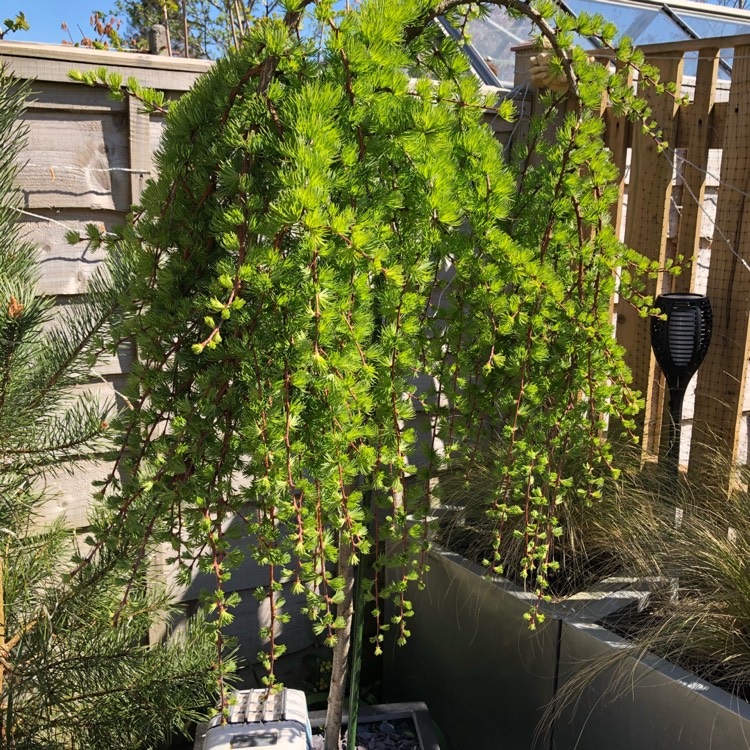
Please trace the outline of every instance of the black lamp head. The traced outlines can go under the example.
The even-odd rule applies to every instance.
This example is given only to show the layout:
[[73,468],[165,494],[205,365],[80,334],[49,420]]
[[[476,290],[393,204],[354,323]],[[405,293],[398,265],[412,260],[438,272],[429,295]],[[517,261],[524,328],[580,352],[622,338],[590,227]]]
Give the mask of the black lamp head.
[[671,293],[658,296],[654,304],[666,317],[665,321],[655,316],[651,318],[651,342],[657,362],[664,373],[670,389],[684,389],[704,359],[709,347],[712,329],[712,312],[709,300],[705,295],[690,293]]

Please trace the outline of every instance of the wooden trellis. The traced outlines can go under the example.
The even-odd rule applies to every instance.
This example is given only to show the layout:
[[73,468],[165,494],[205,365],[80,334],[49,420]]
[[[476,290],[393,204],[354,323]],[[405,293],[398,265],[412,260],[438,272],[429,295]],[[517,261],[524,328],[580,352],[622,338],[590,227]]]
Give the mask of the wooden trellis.
[[[610,108],[605,108],[606,142],[621,173],[620,199],[613,213],[613,222],[625,242],[662,266],[666,260],[680,255],[689,260],[678,277],[662,274],[646,289],[651,295],[671,291],[708,293],[714,312],[713,342],[686,404],[682,443],[689,442],[689,460],[683,444],[682,461],[693,472],[700,472],[716,461],[717,453],[729,462],[748,462],[746,383],[748,379],[750,295],[750,209],[750,139],[750,35],[666,43],[643,47],[647,62],[659,68],[662,81],[671,81],[691,97],[689,106],[677,106],[673,98],[646,89],[644,94],[669,147],[660,154],[653,139],[642,134],[640,126],[614,116]],[[649,325],[624,299],[616,304],[618,341],[625,346],[635,385],[645,396],[646,406],[641,418],[644,453],[658,456],[664,427],[666,388],[650,348]],[[519,54],[517,83],[525,80],[526,56]],[[731,66],[731,79],[720,75],[722,59]]]

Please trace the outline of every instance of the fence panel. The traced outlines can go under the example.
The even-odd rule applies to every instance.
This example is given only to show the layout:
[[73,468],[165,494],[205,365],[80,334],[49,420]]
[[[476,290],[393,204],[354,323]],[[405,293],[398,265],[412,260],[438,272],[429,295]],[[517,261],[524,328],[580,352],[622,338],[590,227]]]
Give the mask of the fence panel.
[[[709,159],[710,133],[709,124],[711,112],[714,106],[719,64],[719,50],[715,48],[700,52],[693,99],[687,112],[690,117],[683,118],[685,147],[688,155],[684,163],[682,178],[683,197],[681,218],[678,230],[676,252],[687,260],[696,257],[699,251],[703,218],[703,208]],[[690,292],[696,288],[696,264],[691,261],[679,276],[673,277],[672,290],[676,292]]]
[[[610,106],[604,109],[605,142],[620,173],[620,198],[613,208],[612,223],[625,242],[662,266],[667,259],[683,256],[683,272],[677,276],[663,274],[648,283],[647,292],[654,295],[668,291],[708,293],[714,310],[713,342],[704,364],[693,381],[686,397],[680,462],[692,471],[705,469],[709,456],[718,452],[725,460],[744,463],[748,460],[747,420],[750,413],[750,391],[745,387],[748,376],[748,319],[750,315],[750,236],[750,213],[745,217],[746,198],[750,197],[750,71],[750,35],[731,37],[665,43],[643,47],[647,61],[659,68],[662,81],[674,81],[690,98],[690,105],[680,108],[668,94],[657,95],[648,87],[644,93],[668,147],[660,154],[655,141],[641,133],[640,125],[615,116]],[[635,385],[647,399],[641,423],[644,456],[658,456],[669,417],[664,408],[666,390],[650,349],[649,321],[640,318],[624,299],[617,300],[617,339],[625,346]],[[528,55],[532,53],[528,45],[518,49],[516,84],[528,79]],[[536,111],[538,91],[526,91],[526,114]],[[731,81],[721,73],[720,51],[724,50],[724,61],[733,62]],[[611,65],[613,54],[599,49],[593,54]]]
[[750,312],[750,267],[744,259],[750,256],[750,212],[745,211],[750,186],[750,46],[736,46],[732,74],[732,82],[725,126],[717,210],[708,277],[707,293],[714,309],[714,329],[710,353],[702,368],[696,395],[691,462],[693,469],[704,469],[707,452],[699,448],[701,443],[718,446],[724,449],[726,457],[735,460],[738,453],[748,358],[748,316]]
[[[673,183],[673,166],[671,161],[658,151],[658,144],[654,138],[635,129],[633,134],[630,179],[625,227],[625,242],[664,268],[667,256],[667,244]],[[626,361],[633,373],[633,386],[645,396],[645,407],[640,419],[639,428],[643,433],[642,446],[650,453],[658,454],[663,398],[663,379],[657,367],[650,345],[648,320],[641,317],[622,297],[618,305],[617,341],[627,349]],[[650,106],[654,120],[658,122],[664,139],[674,143],[677,133],[677,105],[674,97],[656,94],[653,88],[648,87],[643,94]],[[659,69],[661,81],[675,82],[679,90],[682,82],[683,59],[681,55],[665,53],[647,56],[647,62]],[[646,294],[653,296],[661,291],[661,277],[646,281]]]

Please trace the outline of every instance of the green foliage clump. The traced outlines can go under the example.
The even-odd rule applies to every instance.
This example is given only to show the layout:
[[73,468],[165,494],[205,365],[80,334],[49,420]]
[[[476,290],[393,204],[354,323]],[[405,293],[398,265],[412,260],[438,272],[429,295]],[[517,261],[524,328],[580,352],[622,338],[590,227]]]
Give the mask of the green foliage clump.
[[87,566],[74,575],[87,545],[59,519],[52,523],[47,516],[57,477],[98,460],[109,446],[108,425],[113,405],[81,391],[91,381],[92,371],[112,351],[110,326],[117,323],[121,295],[126,294],[133,273],[113,259],[105,270],[91,278],[88,297],[59,311],[52,298],[36,295],[37,253],[22,237],[18,217],[20,196],[14,185],[24,133],[18,119],[29,90],[0,69],[0,141],[4,146],[0,159],[0,732],[4,746],[23,750],[121,747],[136,748],[154,747],[199,714],[215,687],[209,671],[214,649],[199,620],[165,645],[147,646],[150,628],[163,625],[170,613],[167,595],[148,583],[143,570],[137,581],[128,582],[129,561],[142,550],[142,537],[121,535],[113,547],[87,558]]
[[[340,17],[325,2],[314,6],[325,32],[321,50],[298,33],[305,3],[289,3],[284,19],[262,19],[253,26],[240,48],[221,61],[172,107],[158,159],[159,178],[150,184],[117,247],[137,268],[130,319],[119,334],[136,338],[139,354],[128,396],[133,407],[120,416],[114,467],[99,489],[111,513],[99,523],[95,552],[114,542],[120,530],[141,531],[150,543],[169,542],[186,578],[194,566],[215,576],[215,590],[205,598],[213,614],[220,677],[223,633],[237,599],[223,588],[245,553],[227,531],[229,519],[241,520],[253,540],[247,552],[269,571],[268,585],[256,593],[269,604],[267,668],[284,651],[277,624],[285,622],[284,593],[303,594],[316,631],[332,646],[347,638],[353,568],[373,553],[375,572],[369,591],[376,620],[375,649],[380,652],[385,630],[394,625],[399,644],[409,636],[408,585],[421,579],[434,477],[449,459],[473,461],[490,434],[503,441],[485,504],[497,531],[492,570],[502,571],[501,540],[509,521],[524,544],[518,570],[539,597],[545,596],[561,504],[595,502],[613,469],[605,429],[616,422],[630,430],[639,401],[612,335],[610,300],[620,273],[620,293],[647,311],[651,300],[639,297],[639,279],[655,269],[619,243],[609,222],[616,173],[602,144],[598,109],[607,90],[622,110],[643,118],[620,74],[590,62],[579,48],[562,54],[561,69],[570,78],[575,106],[557,122],[563,97],[544,96],[544,113],[509,159],[484,122],[486,112],[512,114],[480,90],[458,45],[429,24],[436,8],[413,0],[373,0]],[[553,45],[577,27],[561,15],[555,32],[533,8],[510,3],[517,12],[532,16]],[[612,36],[603,19],[583,19],[593,30]],[[390,623],[383,614],[387,600],[396,604]]]
[[30,28],[29,24],[23,12],[18,12],[15,17],[6,18],[3,23],[4,28],[0,32],[0,39],[4,38],[6,34],[21,31],[28,31]]

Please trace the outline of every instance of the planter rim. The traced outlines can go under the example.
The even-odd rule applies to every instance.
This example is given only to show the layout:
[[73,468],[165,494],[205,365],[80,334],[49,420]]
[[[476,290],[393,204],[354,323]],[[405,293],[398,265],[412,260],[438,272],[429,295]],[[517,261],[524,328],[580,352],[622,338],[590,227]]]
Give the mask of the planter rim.
[[[576,622],[596,622],[634,602],[641,602],[653,590],[654,586],[664,586],[664,581],[655,578],[609,577],[596,586],[550,602],[539,602],[539,609],[548,619]],[[499,575],[490,573],[483,567],[467,559],[460,554],[433,542],[427,554],[448,564],[458,566],[478,576],[495,587],[526,603],[531,607],[537,604],[538,598],[533,592],[527,591],[517,584]]]

